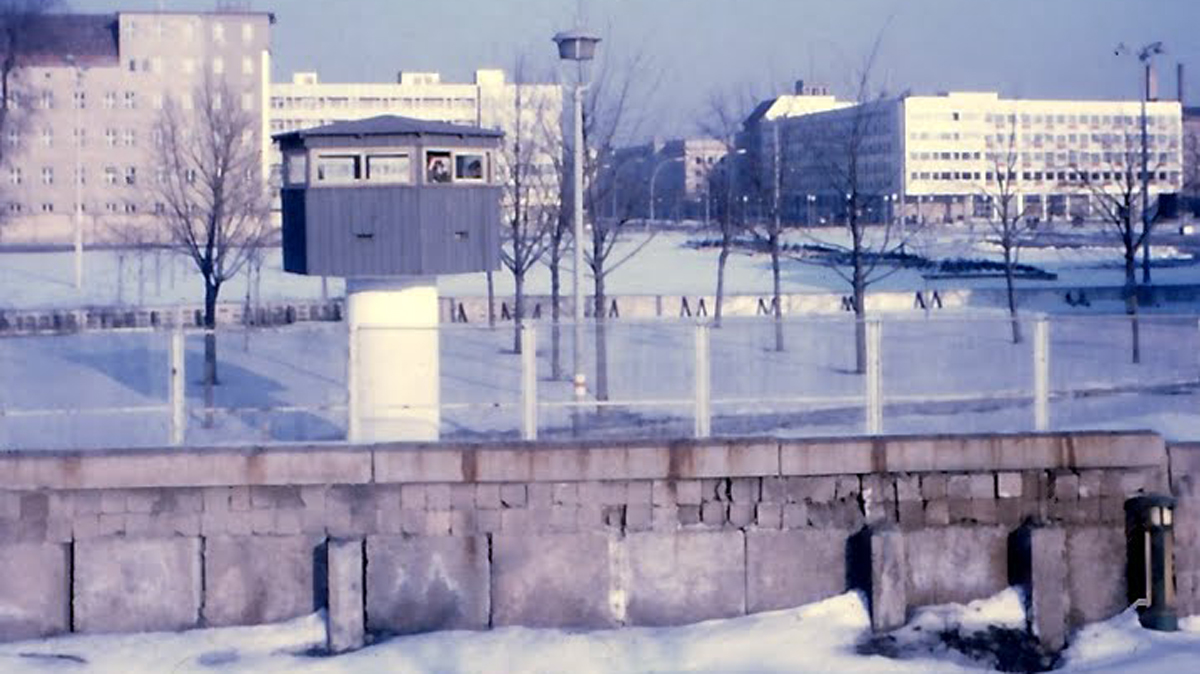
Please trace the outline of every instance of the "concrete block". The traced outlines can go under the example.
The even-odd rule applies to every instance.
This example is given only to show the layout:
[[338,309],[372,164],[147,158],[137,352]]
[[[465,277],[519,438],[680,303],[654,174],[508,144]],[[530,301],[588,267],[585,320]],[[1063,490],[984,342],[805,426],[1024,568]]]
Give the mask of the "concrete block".
[[325,552],[320,549],[322,539],[309,536],[216,536],[205,539],[204,550],[205,599],[202,614],[206,624],[211,626],[250,625],[277,622],[308,614],[320,606],[324,598],[314,595],[314,572],[316,555]]
[[922,498],[926,500],[939,499],[945,499],[947,496],[947,489],[948,477],[943,474],[928,474],[920,476],[920,486]]
[[1070,599],[1069,624],[1073,627],[1106,619],[1126,609],[1126,564],[1125,535],[1123,526],[1103,527],[1070,527],[1066,533],[1067,588]]
[[678,521],[681,526],[689,526],[698,525],[701,520],[701,506],[697,505],[680,505],[678,508]]
[[199,625],[201,600],[201,544],[198,538],[133,539],[106,537],[76,541],[74,548],[74,619],[76,631],[87,633],[165,631],[185,629]]
[[737,530],[706,532],[683,532],[664,534],[655,532],[630,534],[626,539],[628,569],[627,616],[630,623],[636,625],[680,625],[709,619],[733,617],[745,613],[746,607],[745,589],[746,577],[744,534]]
[[760,503],[756,505],[755,522],[756,526],[762,529],[773,529],[777,530],[782,528],[783,520],[783,505],[776,503]]
[[639,503],[626,506],[625,511],[625,526],[628,531],[642,531],[651,529],[653,522],[653,506],[648,503]]
[[750,526],[754,522],[755,504],[749,503],[734,503],[729,506],[728,516],[730,524],[735,527],[742,528]]
[[835,499],[837,491],[837,479],[833,477],[786,477],[786,482],[789,501],[799,503],[805,502],[828,503]]
[[378,447],[373,450],[375,471],[374,481],[381,483],[444,483],[461,482],[467,480],[468,463],[464,458],[464,450],[435,445],[424,445],[420,446],[404,446]]
[[678,505],[699,505],[702,501],[702,483],[698,480],[679,480],[671,482],[675,487],[676,501]]
[[474,509],[475,505],[475,485],[469,484],[452,484],[450,487],[450,507],[454,510],[467,510]]
[[706,526],[717,527],[724,525],[726,523],[728,514],[728,504],[723,502],[712,501],[704,503],[701,507],[701,520]]
[[32,639],[60,634],[70,630],[70,606],[69,549],[66,545],[51,543],[5,543],[0,545],[0,585],[0,641]]
[[500,492],[500,485],[492,483],[490,484],[479,484],[475,485],[475,504],[477,509],[497,509],[501,507]]
[[451,490],[449,484],[427,484],[425,487],[425,506],[427,510],[449,510],[451,507]]
[[959,603],[990,596],[1007,587],[1007,558],[1008,530],[998,526],[947,526],[905,532],[908,580],[907,591],[909,604],[917,606],[955,602]]
[[761,482],[759,478],[735,478],[730,481],[730,497],[734,502],[747,503],[755,503],[761,499]]
[[1021,474],[1014,472],[1004,472],[997,475],[997,496],[1004,499],[1015,498],[1020,498],[1023,493],[1023,488],[1024,482]]
[[601,533],[514,535],[506,531],[493,536],[491,577],[493,626],[521,625],[531,627],[592,628],[615,627],[617,623],[606,588],[611,588],[613,580],[609,559],[609,537]]
[[795,607],[842,593],[846,588],[846,546],[847,532],[834,529],[783,531],[750,531],[746,533],[746,560],[747,612],[751,613]]
[[771,476],[780,474],[780,456],[779,445],[773,442],[750,443],[735,441],[707,441],[691,444],[677,444],[670,447],[669,478],[713,478]]
[[780,504],[788,501],[788,491],[787,478],[779,477],[765,477],[761,479],[761,500],[765,502]]
[[921,496],[920,479],[918,475],[912,474],[906,474],[904,475],[897,475],[894,480],[897,500],[901,502],[908,501],[921,501]]
[[864,474],[884,469],[882,445],[868,440],[839,440],[828,441],[783,441],[779,448],[779,474],[786,476],[803,476],[836,475],[850,473]]
[[970,498],[977,500],[989,500],[996,498],[996,479],[994,474],[990,473],[976,473],[969,476],[970,482]]
[[626,503],[630,505],[644,505],[648,506],[652,504],[652,482],[647,480],[637,480],[628,482],[625,486]]
[[526,506],[527,500],[527,492],[525,484],[505,484],[501,486],[500,495],[500,499],[503,506],[507,508],[522,508]]
[[485,536],[430,538],[405,538],[393,536],[370,536],[366,541],[366,627],[372,632],[403,634],[438,630],[487,628],[490,605],[488,541]]
[[328,597],[326,618],[327,636],[327,649],[332,653],[340,653],[361,648],[365,643],[365,612],[363,578],[364,550],[364,540],[355,538],[329,540],[327,544],[326,583]]
[[784,529],[802,529],[809,527],[809,512],[810,506],[803,503],[788,503],[783,506],[782,513],[782,525]]
[[1079,498],[1079,477],[1073,473],[1064,473],[1060,472],[1053,475],[1051,485],[1051,494],[1053,499],[1060,501],[1073,501]]
[[857,499],[861,492],[861,483],[859,478],[854,475],[840,475],[835,478],[835,498],[838,500]]
[[947,483],[947,498],[954,500],[967,500],[972,498],[972,476],[963,474],[957,474],[948,476]]
[[[568,482],[566,483],[557,483],[553,485],[553,494],[552,499],[555,504],[568,505],[579,505],[579,494],[578,485],[574,483]],[[662,482],[656,482],[657,485]]]

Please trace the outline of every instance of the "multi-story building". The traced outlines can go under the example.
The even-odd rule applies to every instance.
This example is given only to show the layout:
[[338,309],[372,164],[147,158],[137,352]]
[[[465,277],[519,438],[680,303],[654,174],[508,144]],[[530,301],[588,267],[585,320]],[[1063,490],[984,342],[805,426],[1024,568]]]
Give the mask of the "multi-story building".
[[[797,115],[784,115],[760,123],[751,141],[757,149],[759,182],[770,192],[764,199],[777,199],[784,219],[798,224],[841,216],[849,191],[858,192],[860,206],[875,220],[904,216],[910,220],[948,222],[988,217],[996,198],[999,171],[1008,172],[1019,212],[1031,220],[1086,219],[1096,217],[1098,193],[1116,193],[1129,175],[1139,176],[1142,150],[1141,101],[1034,100],[1005,99],[994,93],[954,93],[932,96],[907,96]],[[1150,195],[1179,192],[1183,183],[1181,107],[1177,101],[1153,101],[1146,104],[1146,148]]]
[[[315,72],[294,73],[290,83],[275,83],[270,88],[270,126],[273,133],[382,115],[394,115],[497,129],[505,132],[505,149],[498,158],[501,163],[514,161],[514,143],[520,137],[525,147],[521,152],[527,171],[544,180],[547,189],[558,189],[554,179],[558,157],[562,156],[561,120],[562,108],[562,90],[559,84],[508,83],[503,70],[485,69],[476,71],[473,83],[444,83],[437,72],[400,72],[395,83],[324,83]],[[271,161],[272,172],[277,174],[280,160],[276,151]],[[497,166],[502,173],[509,169],[505,166]]]
[[604,168],[599,179],[607,191],[608,203],[599,205],[600,212],[619,217],[650,218],[658,220],[705,219],[709,195],[708,189],[710,174],[727,152],[726,143],[710,138],[681,138],[622,148],[614,152],[609,165]]
[[258,139],[264,159],[270,147],[265,106],[269,82],[271,14],[260,12],[122,12],[101,15],[49,14],[36,19],[17,53],[16,94],[7,102],[13,114],[4,128],[5,158],[0,197],[6,216],[3,240],[36,243],[71,242],[78,221],[88,241],[120,241],[131,231],[151,231],[156,205],[154,195],[156,126],[167,102],[189,109],[201,88],[220,85],[231,99],[222,103],[253,112],[258,119]]
[[1183,190],[1191,210],[1195,215],[1200,215],[1200,107],[1189,106],[1183,108],[1183,165],[1184,179]]

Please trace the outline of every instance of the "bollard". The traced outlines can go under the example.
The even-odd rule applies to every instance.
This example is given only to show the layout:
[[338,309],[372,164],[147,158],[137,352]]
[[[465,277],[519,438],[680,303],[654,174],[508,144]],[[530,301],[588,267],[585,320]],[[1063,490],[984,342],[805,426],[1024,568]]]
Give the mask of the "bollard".
[[701,439],[711,437],[711,385],[710,340],[709,325],[700,323],[696,325],[694,336],[694,387],[695,391],[694,404],[694,437]]
[[1137,606],[1140,622],[1144,628],[1160,631],[1177,631],[1178,623],[1174,605],[1173,530],[1175,499],[1169,496],[1154,494],[1145,494],[1125,501],[1127,554],[1127,588],[1129,601]]
[[521,419],[522,439],[528,441],[536,440],[538,432],[537,385],[536,336],[535,328],[531,325],[523,325],[520,334],[521,356],[521,389],[522,415]]

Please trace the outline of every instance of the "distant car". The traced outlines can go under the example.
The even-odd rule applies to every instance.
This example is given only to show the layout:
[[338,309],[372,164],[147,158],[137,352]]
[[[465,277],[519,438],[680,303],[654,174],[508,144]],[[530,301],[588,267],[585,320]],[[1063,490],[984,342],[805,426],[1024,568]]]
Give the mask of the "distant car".
[[1186,224],[1179,227],[1179,234],[1184,235],[1190,236],[1196,234],[1196,226],[1193,224]]

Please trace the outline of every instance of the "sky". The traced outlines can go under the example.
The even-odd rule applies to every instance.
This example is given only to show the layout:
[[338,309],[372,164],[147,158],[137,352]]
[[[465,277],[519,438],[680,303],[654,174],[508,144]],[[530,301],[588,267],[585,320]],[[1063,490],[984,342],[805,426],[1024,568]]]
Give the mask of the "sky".
[[[841,96],[854,96],[853,83],[878,38],[880,49],[870,76],[876,92],[929,94],[950,90],[998,91],[1007,96],[1034,98],[1134,98],[1140,95],[1140,70],[1134,55],[1114,56],[1117,43],[1139,46],[1161,40],[1168,52],[1158,60],[1161,97],[1175,97],[1175,62],[1186,63],[1188,99],[1200,106],[1200,42],[1193,33],[1200,20],[1199,0],[339,0],[251,0],[250,9],[275,12],[273,33],[274,81],[287,81],[294,70],[316,70],[323,81],[393,81],[398,70],[439,71],[444,81],[470,81],[476,68],[512,68],[522,58],[530,79],[548,81],[562,77],[551,36],[582,21],[603,39],[599,47],[606,67],[625,73],[636,56],[637,124],[628,127],[635,137],[693,135],[709,121],[712,98],[745,100],[789,92],[796,78],[826,84]],[[209,10],[217,0],[67,0],[74,11],[109,12],[125,9]]]

